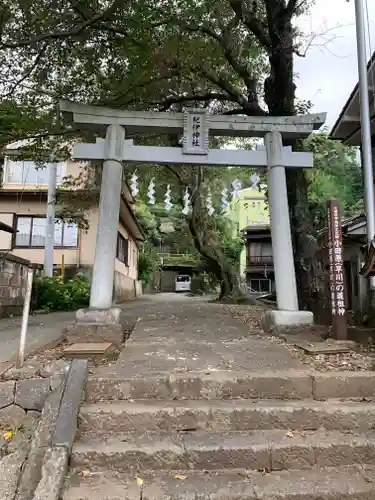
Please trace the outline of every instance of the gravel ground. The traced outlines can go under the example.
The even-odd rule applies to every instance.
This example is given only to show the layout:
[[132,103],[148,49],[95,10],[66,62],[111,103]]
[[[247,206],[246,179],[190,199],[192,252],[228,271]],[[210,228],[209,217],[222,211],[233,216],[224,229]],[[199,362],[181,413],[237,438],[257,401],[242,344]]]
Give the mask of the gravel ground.
[[225,313],[229,312],[234,318],[242,320],[250,326],[252,330],[252,333],[257,334],[264,333],[262,327],[262,321],[266,308],[262,306],[242,305],[212,303],[206,305],[209,307],[216,308],[220,308],[224,314]]
[[[266,308],[261,306],[230,305],[228,304],[213,304],[213,307],[219,307],[228,312],[234,317],[243,321],[251,327],[253,334],[265,336],[272,342],[282,344],[296,357],[302,362],[311,368],[318,371],[366,371],[375,369],[375,347],[365,347],[358,345],[357,349],[349,353],[328,355],[321,354],[315,355],[307,355],[302,349],[298,348],[292,343],[286,341],[276,335],[271,335],[263,331],[262,326],[262,321]],[[308,334],[311,333],[316,333],[316,327],[299,328],[299,332]],[[320,332],[325,329],[319,327]]]

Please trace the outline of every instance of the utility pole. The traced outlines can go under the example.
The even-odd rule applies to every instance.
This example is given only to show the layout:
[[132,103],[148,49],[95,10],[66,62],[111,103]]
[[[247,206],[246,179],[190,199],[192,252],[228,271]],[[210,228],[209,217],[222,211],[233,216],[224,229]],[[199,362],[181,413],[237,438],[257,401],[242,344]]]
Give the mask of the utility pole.
[[48,190],[46,214],[45,250],[44,257],[44,272],[45,276],[53,277],[54,238],[55,218],[56,187],[57,167],[55,154],[54,150],[50,156],[50,163],[48,166]]
[[[371,127],[369,107],[369,100],[368,77],[366,47],[366,41],[365,20],[363,0],[355,0],[356,33],[357,41],[358,70],[359,80],[360,115],[361,131],[361,143],[362,159],[364,174],[364,188],[366,212],[367,232],[367,237],[368,245],[375,238],[375,211],[374,188],[373,169],[371,135]],[[371,286],[374,287],[374,281],[372,280]]]

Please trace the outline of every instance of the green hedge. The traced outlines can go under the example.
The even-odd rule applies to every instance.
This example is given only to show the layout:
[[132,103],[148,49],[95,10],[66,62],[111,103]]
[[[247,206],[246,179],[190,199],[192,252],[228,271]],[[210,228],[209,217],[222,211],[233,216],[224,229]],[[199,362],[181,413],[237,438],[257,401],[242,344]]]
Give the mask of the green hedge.
[[40,277],[35,280],[33,292],[33,301],[35,309],[54,311],[65,311],[78,309],[89,305],[90,291],[90,284],[87,278],[81,274],[77,274],[74,278],[64,281],[60,276],[54,277]]

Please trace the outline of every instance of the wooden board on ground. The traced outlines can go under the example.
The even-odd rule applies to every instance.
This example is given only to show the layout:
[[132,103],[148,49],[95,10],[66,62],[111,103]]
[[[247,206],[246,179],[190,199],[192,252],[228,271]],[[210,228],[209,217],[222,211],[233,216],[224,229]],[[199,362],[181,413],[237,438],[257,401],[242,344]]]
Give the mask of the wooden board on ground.
[[304,341],[295,343],[295,346],[302,349],[306,353],[311,355],[326,354],[341,354],[350,352],[355,346],[355,342],[347,341],[336,341],[329,339],[331,340],[323,341],[310,342]]
[[109,352],[113,344],[109,342],[88,342],[84,343],[75,343],[65,348],[63,352],[65,357],[70,358],[82,358],[91,357],[102,356]]

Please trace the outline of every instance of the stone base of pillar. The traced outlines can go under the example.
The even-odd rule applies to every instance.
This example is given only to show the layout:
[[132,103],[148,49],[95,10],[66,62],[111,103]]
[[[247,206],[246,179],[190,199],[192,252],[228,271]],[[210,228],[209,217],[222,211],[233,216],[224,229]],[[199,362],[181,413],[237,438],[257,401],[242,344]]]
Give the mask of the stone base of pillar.
[[125,342],[126,338],[125,332],[124,332],[121,324],[113,325],[82,324],[74,323],[66,325],[64,329],[65,338],[70,343],[94,343],[109,342],[115,346],[118,347]]
[[70,324],[66,325],[64,332],[68,342],[110,342],[116,346],[118,346],[126,341],[129,335],[130,329],[126,323],[123,312],[120,308],[111,308],[109,309],[81,309],[76,312],[76,321]]
[[77,310],[76,315],[76,322],[82,324],[105,325],[110,325],[121,324],[121,321],[123,313],[122,309],[114,307],[113,308],[105,309],[90,308]]
[[267,311],[264,318],[263,322],[263,326],[265,331],[270,332],[274,330],[279,328],[301,326],[312,325],[314,322],[314,317],[312,312],[308,311],[294,311],[276,310],[271,311]]

